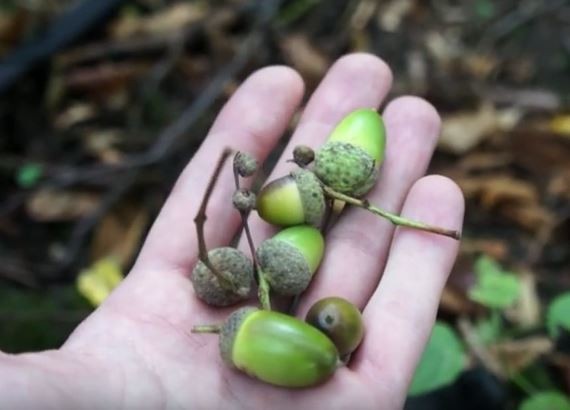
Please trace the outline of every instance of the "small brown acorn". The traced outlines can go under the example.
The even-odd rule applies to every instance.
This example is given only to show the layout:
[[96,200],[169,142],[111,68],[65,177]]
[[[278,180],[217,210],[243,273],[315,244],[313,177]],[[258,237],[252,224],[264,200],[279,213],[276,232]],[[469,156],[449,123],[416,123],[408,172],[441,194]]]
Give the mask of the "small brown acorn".
[[214,248],[208,252],[208,258],[210,262],[217,271],[217,274],[212,272],[202,261],[198,261],[191,275],[191,279],[196,295],[202,300],[209,305],[216,306],[228,306],[245,300],[249,297],[252,287],[254,272],[253,265],[250,259],[237,249],[229,247]]
[[235,191],[232,198],[232,202],[234,207],[238,210],[242,212],[246,212],[251,210],[255,208],[256,204],[256,195],[249,189],[242,188]]
[[256,172],[258,165],[256,159],[249,154],[244,152],[238,152],[234,157],[234,167],[237,171],[240,176],[244,177],[248,177],[252,175]]

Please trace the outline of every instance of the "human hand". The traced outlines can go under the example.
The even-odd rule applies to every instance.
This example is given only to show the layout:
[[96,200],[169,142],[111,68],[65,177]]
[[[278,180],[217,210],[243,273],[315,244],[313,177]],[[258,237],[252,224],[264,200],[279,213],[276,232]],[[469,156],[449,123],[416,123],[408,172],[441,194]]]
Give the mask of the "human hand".
[[[191,334],[193,325],[223,321],[234,308],[214,309],[197,300],[188,277],[199,256],[193,220],[214,165],[224,146],[253,154],[261,163],[275,146],[302,99],[303,85],[299,75],[287,67],[268,67],[251,75],[221,111],[202,146],[184,171],[151,230],[135,266],[120,287],[79,327],[60,350],[17,357],[2,357],[2,363],[15,369],[23,363],[34,372],[15,376],[10,388],[0,389],[16,403],[18,392],[31,383],[33,375],[43,378],[53,375],[40,390],[27,387],[45,403],[50,400],[56,408],[104,407],[119,408],[219,408],[286,409],[351,408],[398,409],[403,406],[408,386],[433,324],[443,286],[456,257],[458,242],[449,238],[405,228],[396,229],[388,222],[361,209],[349,209],[327,234],[326,256],[309,290],[304,295],[298,311],[301,317],[317,299],[334,295],[344,297],[363,310],[366,332],[363,342],[347,367],[340,368],[326,383],[309,389],[289,390],[264,384],[226,367],[219,356],[216,336]],[[390,102],[383,113],[387,131],[387,151],[380,178],[367,199],[386,209],[414,219],[449,228],[460,229],[463,215],[463,197],[455,184],[442,176],[423,177],[438,138],[440,119],[432,106],[417,97],[401,97]],[[353,54],[337,60],[309,101],[294,134],[270,179],[284,175],[292,166],[286,162],[296,144],[318,147],[345,114],[360,107],[378,107],[391,86],[391,71],[381,60],[367,54]],[[228,162],[209,202],[205,241],[210,249],[227,244],[240,226],[240,214],[232,208],[233,180]],[[253,236],[257,245],[274,231],[254,214],[249,218]]]

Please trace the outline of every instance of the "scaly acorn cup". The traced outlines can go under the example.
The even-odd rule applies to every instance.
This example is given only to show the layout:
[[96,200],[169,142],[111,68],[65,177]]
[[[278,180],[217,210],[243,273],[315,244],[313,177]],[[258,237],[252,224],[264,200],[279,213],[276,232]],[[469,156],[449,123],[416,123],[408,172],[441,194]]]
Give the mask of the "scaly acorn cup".
[[316,302],[309,310],[305,318],[306,322],[319,329],[331,339],[337,348],[341,356],[347,355],[353,352],[359,345],[363,338],[364,332],[364,326],[362,316],[358,308],[348,301],[339,297],[327,297]]
[[296,169],[289,175],[273,181],[263,187],[257,196],[256,208],[261,218],[272,224],[282,226],[290,226],[308,223],[318,228],[322,223],[326,208],[324,195],[319,181],[312,172],[302,169]]
[[381,117],[374,109],[360,109],[350,113],[340,121],[331,134],[326,142],[316,153],[314,165],[314,172],[320,180],[338,192],[357,197],[363,196],[372,188],[377,178],[380,166],[384,160],[386,137],[384,123]]
[[317,329],[298,319],[278,312],[262,310],[251,307],[244,307],[233,312],[221,326],[196,326],[192,331],[196,333],[219,332],[219,346],[221,357],[226,364],[262,381],[273,385],[290,388],[309,387],[323,382],[333,374],[339,363],[339,356],[336,348],[329,338]]
[[228,306],[246,300],[249,296],[251,291],[254,274],[253,265],[250,259],[240,251],[234,248],[228,247],[214,248],[208,252],[208,258],[214,269],[218,270],[216,275],[202,261],[198,261],[191,274],[191,279],[196,295],[207,304],[213,306]]
[[323,257],[325,244],[323,236],[319,230],[309,225],[299,225],[284,229],[271,238],[266,240],[257,248],[256,253],[261,275],[265,278],[271,289],[278,294],[288,296],[298,295],[307,288]]

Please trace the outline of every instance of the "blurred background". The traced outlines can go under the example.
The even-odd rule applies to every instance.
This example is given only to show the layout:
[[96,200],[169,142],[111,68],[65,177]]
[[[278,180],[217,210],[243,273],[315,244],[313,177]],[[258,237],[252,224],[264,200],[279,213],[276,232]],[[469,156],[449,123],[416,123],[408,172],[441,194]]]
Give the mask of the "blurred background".
[[177,1],[173,0],[0,0],[0,348],[9,353],[58,347],[73,328],[97,306],[128,271],[146,233],[178,175],[201,142],[217,111],[250,72],[267,64],[287,64],[301,72],[309,95],[334,60],[348,51],[368,51],[384,58],[392,68],[395,78],[392,95],[413,94],[424,97],[440,110],[444,121],[440,142],[430,170],[454,178],[467,198],[466,224],[459,258],[441,300],[439,319],[410,389],[407,409],[570,409],[570,207],[570,1],[406,0]]

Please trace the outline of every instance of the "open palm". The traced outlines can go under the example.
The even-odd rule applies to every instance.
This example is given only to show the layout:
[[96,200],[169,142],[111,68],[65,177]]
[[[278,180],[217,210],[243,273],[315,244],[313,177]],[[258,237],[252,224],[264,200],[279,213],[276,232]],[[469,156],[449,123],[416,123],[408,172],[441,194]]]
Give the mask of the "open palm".
[[[301,316],[316,299],[337,294],[353,302],[363,310],[367,334],[349,367],[339,369],[329,381],[313,389],[291,390],[272,387],[225,367],[218,354],[216,336],[191,334],[192,325],[222,321],[232,309],[215,310],[196,299],[188,277],[197,260],[198,250],[193,220],[213,167],[224,146],[248,152],[263,162],[287,127],[303,96],[303,84],[298,74],[286,67],[267,67],[251,75],[221,111],[203,145],[183,173],[158,218],[130,275],[105,303],[79,327],[60,350],[30,357],[30,363],[41,364],[41,374],[51,374],[48,369],[57,368],[53,380],[47,380],[46,397],[53,398],[60,408],[96,407],[119,408],[223,408],[286,409],[351,408],[397,409],[403,406],[408,386],[433,324],[441,291],[456,256],[458,243],[448,238],[404,228],[396,229],[388,222],[361,209],[348,209],[327,235],[326,257],[298,311]],[[374,204],[409,217],[456,230],[462,224],[463,198],[455,184],[441,176],[423,176],[436,143],[440,122],[437,112],[426,102],[416,97],[400,97],[389,103],[383,113],[387,129],[387,152],[380,179],[368,198]],[[292,138],[271,177],[284,176],[293,166],[286,162],[297,144],[319,147],[337,122],[349,112],[359,107],[378,107],[391,86],[391,71],[381,60],[367,54],[354,54],[338,59],[308,102]],[[229,162],[225,167],[209,205],[205,236],[209,249],[229,243],[240,225],[240,217],[231,205],[233,181]],[[250,219],[254,239],[258,244],[274,230],[253,214]]]

